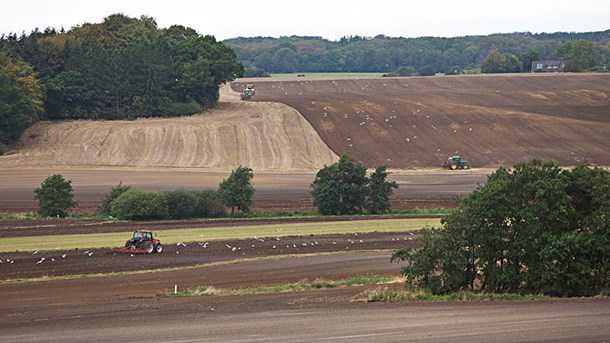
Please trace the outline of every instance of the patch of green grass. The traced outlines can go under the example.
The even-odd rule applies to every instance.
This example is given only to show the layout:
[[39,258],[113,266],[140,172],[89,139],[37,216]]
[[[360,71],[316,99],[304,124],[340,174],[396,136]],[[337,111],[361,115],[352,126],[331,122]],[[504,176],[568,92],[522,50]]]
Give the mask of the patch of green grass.
[[[355,233],[378,232],[401,232],[418,230],[427,226],[440,226],[440,218],[400,218],[398,219],[377,219],[352,221],[320,222],[309,222],[285,224],[250,225],[227,227],[198,228],[166,230],[157,230],[153,227],[142,227],[154,230],[156,237],[160,239],[163,244],[168,245],[183,242],[208,241],[234,239],[246,239],[254,237],[276,237]],[[0,252],[25,251],[38,250],[42,251],[121,247],[125,241],[131,237],[131,232],[119,233],[81,234],[0,238]]]
[[46,219],[42,217],[41,217],[37,214],[32,212],[22,213],[4,213],[0,212],[0,221],[5,221],[26,220],[37,220]]
[[397,278],[393,277],[373,275],[374,276],[360,276],[352,277],[340,280],[333,280],[317,279],[311,282],[307,280],[303,280],[292,284],[284,284],[256,287],[237,289],[220,289],[205,285],[196,287],[195,289],[176,293],[169,293],[170,296],[195,296],[208,295],[225,296],[244,295],[267,294],[303,291],[317,289],[325,289],[343,287],[365,286],[374,285],[387,284],[397,282]]
[[346,77],[363,78],[378,77],[382,77],[383,73],[371,72],[302,72],[300,73],[284,73],[272,74],[269,76],[276,78],[295,78],[299,75],[305,75],[305,77]]
[[551,297],[542,295],[528,294],[524,295],[516,294],[500,294],[476,292],[464,291],[457,292],[444,295],[435,295],[422,290],[409,291],[411,290],[382,290],[380,291],[373,291],[365,295],[366,301],[373,302],[401,302],[424,301],[432,301],[436,302],[445,301],[487,301],[510,300],[540,300],[551,299]]

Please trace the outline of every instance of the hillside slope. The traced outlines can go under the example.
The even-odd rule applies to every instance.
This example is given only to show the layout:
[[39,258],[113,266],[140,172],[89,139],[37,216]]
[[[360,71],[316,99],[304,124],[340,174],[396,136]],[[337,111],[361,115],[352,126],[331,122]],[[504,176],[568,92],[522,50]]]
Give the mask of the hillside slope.
[[[382,163],[394,168],[438,167],[449,156],[458,154],[470,160],[475,167],[487,167],[508,166],[532,157],[555,160],[563,165],[573,165],[582,161],[604,166],[610,166],[610,74],[571,74],[531,75],[489,75],[413,78],[327,80],[302,78],[284,81],[256,79],[257,94],[254,100],[281,102],[297,109],[313,126],[322,138],[337,155],[348,153],[369,166]],[[252,79],[232,83],[236,90]]]
[[294,109],[280,103],[263,103],[239,102],[239,97],[227,87],[221,93],[221,101],[218,108],[196,116],[167,119],[141,119],[133,121],[73,121],[54,123],[45,122],[37,124],[24,133],[21,143],[22,148],[11,154],[0,158],[0,165],[56,165],[101,166],[166,167],[193,167],[224,171],[228,171],[240,165],[252,167],[256,171],[312,171],[339,159],[332,153],[306,120]]

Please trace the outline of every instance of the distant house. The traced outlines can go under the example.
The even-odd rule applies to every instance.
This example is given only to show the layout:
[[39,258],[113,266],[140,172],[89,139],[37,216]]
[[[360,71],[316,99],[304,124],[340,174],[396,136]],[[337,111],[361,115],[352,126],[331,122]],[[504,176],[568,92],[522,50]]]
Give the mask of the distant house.
[[539,60],[537,61],[532,61],[531,70],[533,72],[563,72],[567,61],[563,60]]

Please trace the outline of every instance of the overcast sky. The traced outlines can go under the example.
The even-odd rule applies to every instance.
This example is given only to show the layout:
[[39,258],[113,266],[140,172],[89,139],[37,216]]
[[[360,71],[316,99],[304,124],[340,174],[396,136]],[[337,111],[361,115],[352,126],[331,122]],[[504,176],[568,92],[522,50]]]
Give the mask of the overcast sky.
[[28,32],[37,27],[41,29],[51,27],[68,29],[86,22],[93,23],[100,22],[110,14],[121,13],[134,17],[145,15],[155,18],[160,28],[165,28],[175,24],[191,27],[200,33],[213,35],[219,40],[237,37],[269,36],[274,37],[295,35],[306,36],[319,36],[332,40],[351,35],[370,36],[381,34],[394,37],[410,37],[433,36],[449,37],[530,31],[535,33],[544,32],[584,32],[610,30],[610,0],[512,0],[506,1],[484,0],[426,0],[410,1],[388,0],[306,0],[302,1],[272,0],[227,1],[223,0],[155,1],[106,0],[102,1],[72,0],[29,0],[25,1],[2,1],[0,8],[0,34]]

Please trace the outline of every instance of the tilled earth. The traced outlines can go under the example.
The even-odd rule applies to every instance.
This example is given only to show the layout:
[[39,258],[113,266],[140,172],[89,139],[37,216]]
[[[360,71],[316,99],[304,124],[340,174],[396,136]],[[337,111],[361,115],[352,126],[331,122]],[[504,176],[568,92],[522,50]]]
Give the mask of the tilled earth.
[[408,246],[414,247],[419,233],[380,233],[376,232],[344,235],[315,235],[304,237],[263,238],[242,240],[210,241],[183,243],[176,245],[165,246],[162,254],[139,254],[117,253],[109,249],[96,249],[40,252],[36,251],[5,253],[0,254],[0,280],[57,276],[133,271],[190,266],[226,261],[289,255],[297,255],[317,253],[396,249]]

